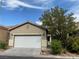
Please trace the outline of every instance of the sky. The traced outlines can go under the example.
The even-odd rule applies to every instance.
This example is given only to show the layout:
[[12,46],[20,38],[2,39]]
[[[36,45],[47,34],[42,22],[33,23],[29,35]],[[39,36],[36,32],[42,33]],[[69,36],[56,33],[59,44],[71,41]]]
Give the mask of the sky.
[[60,7],[68,10],[68,13],[73,12],[74,13],[73,17],[76,17],[76,22],[78,22],[79,20],[78,21],[79,17],[79,0],[0,0],[0,25],[8,26],[12,26],[18,24],[29,21],[37,24],[41,25],[41,23],[39,19],[40,18],[44,11],[52,8],[56,6],[59,6]]

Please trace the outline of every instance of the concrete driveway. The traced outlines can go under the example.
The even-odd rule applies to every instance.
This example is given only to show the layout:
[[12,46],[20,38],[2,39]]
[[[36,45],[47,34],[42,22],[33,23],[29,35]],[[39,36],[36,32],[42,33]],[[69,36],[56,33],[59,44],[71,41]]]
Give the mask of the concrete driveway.
[[33,56],[40,55],[40,49],[28,48],[29,49],[25,48],[12,48],[10,49],[9,49],[3,52],[1,55],[10,56]]

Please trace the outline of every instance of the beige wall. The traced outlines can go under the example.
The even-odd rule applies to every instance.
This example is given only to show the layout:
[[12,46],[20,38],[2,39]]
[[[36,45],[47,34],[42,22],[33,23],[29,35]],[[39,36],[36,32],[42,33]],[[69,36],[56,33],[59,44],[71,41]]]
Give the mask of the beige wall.
[[46,37],[46,31],[42,29],[40,29],[40,28],[30,24],[26,24],[26,25],[21,26],[15,29],[10,31],[10,35],[9,46],[13,46],[14,42],[13,43],[14,39],[14,35],[41,35],[41,39],[42,37],[41,42],[41,47],[47,48],[45,47],[47,47],[47,43],[46,40],[47,42]]
[[78,31],[79,28],[79,22],[76,23],[77,29]]
[[8,30],[2,29],[0,27],[0,40],[1,42],[5,42],[8,43],[9,35],[9,34]]

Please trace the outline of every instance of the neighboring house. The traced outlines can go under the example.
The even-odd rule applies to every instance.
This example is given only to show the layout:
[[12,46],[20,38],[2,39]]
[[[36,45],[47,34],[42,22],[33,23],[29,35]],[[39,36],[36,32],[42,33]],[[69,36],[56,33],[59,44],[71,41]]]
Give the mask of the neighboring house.
[[8,28],[6,28],[2,26],[0,26],[0,42],[3,42],[8,43],[9,35],[9,33]]
[[77,25],[76,31],[73,32],[74,35],[79,36],[79,22],[76,22],[76,27]]
[[24,23],[20,25],[13,27],[9,29],[10,33],[9,44],[10,47],[15,47],[19,48],[17,47],[22,48],[33,48],[42,50],[47,48],[47,40],[48,42],[47,37],[47,32],[46,28],[42,27],[43,26],[39,26],[37,25],[29,22],[25,22],[27,23]]
[[77,29],[79,29],[79,22],[76,22]]

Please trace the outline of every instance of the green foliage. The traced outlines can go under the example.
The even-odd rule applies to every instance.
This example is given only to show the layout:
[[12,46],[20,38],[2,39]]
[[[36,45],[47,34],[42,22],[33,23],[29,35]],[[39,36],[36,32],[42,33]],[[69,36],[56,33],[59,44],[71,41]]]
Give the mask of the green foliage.
[[58,7],[54,7],[56,8],[53,8],[50,10],[45,11],[43,15],[40,17],[40,21],[42,21],[43,25],[43,26],[47,27],[48,31],[51,35],[52,39],[57,39],[62,40],[63,44],[63,46],[66,46],[67,44],[67,40],[69,37],[69,33],[73,33],[71,32],[75,31],[76,28],[74,20],[76,19],[73,17],[73,13],[68,13],[70,14],[67,13],[68,11]]
[[73,37],[75,38],[71,38],[68,44],[69,44],[68,47],[68,49],[69,51],[79,53],[79,37]]
[[0,49],[5,49],[6,48],[6,44],[2,42],[0,42]]
[[51,49],[53,54],[60,54],[62,51],[62,45],[61,41],[57,40],[52,40],[51,45]]

